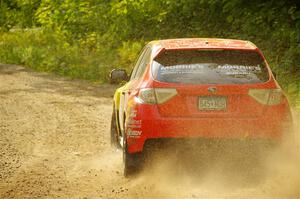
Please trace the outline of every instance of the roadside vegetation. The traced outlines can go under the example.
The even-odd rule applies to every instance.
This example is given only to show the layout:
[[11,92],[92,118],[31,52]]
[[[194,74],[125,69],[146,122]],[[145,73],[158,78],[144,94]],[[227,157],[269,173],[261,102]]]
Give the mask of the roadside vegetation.
[[168,38],[187,37],[218,37],[250,40],[262,49],[272,68],[276,73],[279,81],[289,96],[292,104],[300,108],[300,4],[298,0],[287,0],[283,1],[273,0],[173,0],[73,0],[0,0],[0,63],[21,64],[39,71],[51,72],[75,78],[81,78],[102,83],[106,82],[109,71],[113,68],[126,68],[129,72],[138,53],[144,44],[151,40]]

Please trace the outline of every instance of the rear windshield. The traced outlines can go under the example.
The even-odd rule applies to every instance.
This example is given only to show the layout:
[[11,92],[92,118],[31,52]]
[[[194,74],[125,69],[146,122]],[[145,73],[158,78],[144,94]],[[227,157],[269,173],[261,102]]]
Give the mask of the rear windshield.
[[253,51],[223,50],[171,50],[163,52],[153,60],[152,67],[152,72],[155,79],[162,82],[199,84],[239,84],[260,83],[265,82],[269,79],[268,70],[262,57],[257,52]]

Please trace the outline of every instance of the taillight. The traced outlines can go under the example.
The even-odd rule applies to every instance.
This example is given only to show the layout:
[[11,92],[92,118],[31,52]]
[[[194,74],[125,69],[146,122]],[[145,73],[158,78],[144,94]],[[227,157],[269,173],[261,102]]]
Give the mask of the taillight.
[[173,97],[177,95],[177,90],[173,88],[146,88],[140,90],[138,95],[138,99],[140,103],[151,104],[161,104],[169,100]]
[[177,95],[177,91],[176,89],[168,88],[156,88],[155,91],[157,102],[159,104],[161,104],[167,101],[173,97]]
[[152,104],[156,104],[156,99],[154,89],[150,88],[145,88],[147,89],[141,89],[138,94],[138,99],[140,103]]
[[267,105],[276,105],[280,104],[282,100],[283,94],[281,90],[282,89],[249,89],[248,94],[257,101],[262,104]]

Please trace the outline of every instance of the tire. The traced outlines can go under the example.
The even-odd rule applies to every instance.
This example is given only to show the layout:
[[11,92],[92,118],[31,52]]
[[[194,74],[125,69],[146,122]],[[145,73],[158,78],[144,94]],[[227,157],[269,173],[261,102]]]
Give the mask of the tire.
[[139,171],[140,171],[143,158],[142,153],[132,153],[132,154],[127,152],[127,148],[125,144],[123,150],[123,165],[124,169],[123,173],[125,177],[129,177],[135,174]]
[[118,135],[117,130],[116,119],[115,112],[113,111],[111,119],[110,137],[111,145],[111,146],[116,147],[118,146]]

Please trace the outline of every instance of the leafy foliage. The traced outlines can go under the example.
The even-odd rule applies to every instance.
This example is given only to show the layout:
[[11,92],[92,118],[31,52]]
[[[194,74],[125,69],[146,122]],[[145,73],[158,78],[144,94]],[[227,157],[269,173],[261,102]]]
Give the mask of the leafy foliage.
[[[292,99],[298,98],[300,105],[300,8],[299,0],[288,0],[282,1],[272,0],[148,0],[0,0],[0,24],[2,33],[0,37],[0,62],[21,63],[39,70],[50,71],[69,76],[105,81],[108,71],[113,67],[123,67],[130,70],[139,50],[149,40],[179,37],[220,37],[250,40],[260,47],[269,61],[272,68],[277,74],[279,80]],[[14,31],[28,28],[34,30],[23,31]],[[298,103],[295,99],[292,103]]]

